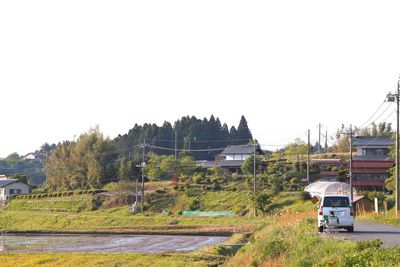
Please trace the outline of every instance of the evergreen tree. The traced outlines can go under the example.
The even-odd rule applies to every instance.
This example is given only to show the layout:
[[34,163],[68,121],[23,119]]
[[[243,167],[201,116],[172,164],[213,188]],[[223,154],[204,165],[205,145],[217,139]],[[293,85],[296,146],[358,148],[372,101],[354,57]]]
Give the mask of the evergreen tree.
[[237,132],[237,139],[244,140],[250,140],[252,139],[252,135],[248,126],[247,121],[243,115],[240,120],[239,127],[238,125]]

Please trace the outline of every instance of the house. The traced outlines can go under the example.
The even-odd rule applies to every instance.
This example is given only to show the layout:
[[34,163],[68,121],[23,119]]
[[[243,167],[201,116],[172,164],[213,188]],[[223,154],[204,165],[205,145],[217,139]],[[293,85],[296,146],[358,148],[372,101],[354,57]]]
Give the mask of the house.
[[394,145],[394,141],[389,137],[380,137],[358,136],[353,139],[353,145],[357,151],[357,155],[353,157],[352,164],[352,170],[353,184],[359,191],[372,190],[384,190],[385,181],[389,176],[390,170],[394,165],[394,160],[389,157],[390,147]]
[[343,167],[347,167],[347,163],[345,160],[341,159],[312,159],[311,161],[311,165],[314,166],[318,166],[319,170],[320,170],[318,174],[316,175],[316,179],[323,181],[339,181],[339,170]]
[[[226,172],[241,172],[241,167],[245,160],[254,154],[254,145],[228,145],[220,154],[216,156],[215,161],[196,161],[196,166],[205,168],[216,167],[220,167]],[[259,154],[259,151],[256,150],[256,154]]]
[[0,201],[4,201],[5,200],[11,196],[21,194],[29,194],[30,192],[30,187],[27,185],[21,182],[16,179],[11,179],[3,175],[0,175]]
[[[246,159],[253,155],[254,155],[254,145],[248,145],[228,145],[216,158],[216,165],[221,167],[225,172],[241,172],[241,167]],[[255,152],[259,155],[258,151]]]

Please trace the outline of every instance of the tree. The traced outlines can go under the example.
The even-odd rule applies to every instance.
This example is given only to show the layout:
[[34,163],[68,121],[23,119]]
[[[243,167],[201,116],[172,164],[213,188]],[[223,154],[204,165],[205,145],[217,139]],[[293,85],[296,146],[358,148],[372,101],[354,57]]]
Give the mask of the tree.
[[113,164],[114,160],[111,160],[114,155],[110,153],[113,149],[113,143],[107,138],[104,137],[97,127],[83,134],[74,142],[64,142],[60,144],[52,151],[49,159],[45,165],[45,170],[47,178],[47,186],[54,189],[59,189],[96,188],[100,187],[111,178],[106,176],[108,165]]
[[30,185],[30,183],[27,176],[19,174],[15,174],[17,175],[12,175],[11,177],[12,179],[16,179],[21,182],[25,184]]
[[9,155],[4,159],[6,163],[7,162],[10,165],[15,165],[19,163],[20,163],[21,158],[19,154],[15,152]]
[[251,140],[252,139],[252,135],[248,126],[247,121],[243,115],[240,120],[239,126],[238,126],[236,135],[237,139],[245,141]]
[[[253,174],[254,170],[254,157],[253,155],[249,157],[243,162],[243,163],[241,167],[242,172],[249,175],[249,174]],[[256,157],[256,171],[260,171],[261,169],[261,159],[258,157]]]
[[300,155],[308,153],[307,152],[308,147],[307,145],[304,141],[299,138],[296,138],[293,143],[288,144],[285,148],[285,154],[289,156],[296,156]]

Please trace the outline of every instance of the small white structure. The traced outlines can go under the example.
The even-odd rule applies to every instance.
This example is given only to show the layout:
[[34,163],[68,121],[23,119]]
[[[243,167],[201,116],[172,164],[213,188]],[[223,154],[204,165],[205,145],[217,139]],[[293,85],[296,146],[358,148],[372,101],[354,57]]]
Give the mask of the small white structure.
[[16,179],[10,179],[3,175],[1,175],[0,178],[0,200],[5,200],[9,197],[14,195],[25,194],[29,194],[30,192],[30,187],[27,185],[21,182]]
[[[304,190],[305,191],[309,193],[311,197],[316,197],[320,199],[322,196],[327,195],[345,195],[350,196],[351,192],[351,188],[349,184],[341,182],[318,181],[307,186]],[[354,188],[353,189],[353,194],[357,194]]]

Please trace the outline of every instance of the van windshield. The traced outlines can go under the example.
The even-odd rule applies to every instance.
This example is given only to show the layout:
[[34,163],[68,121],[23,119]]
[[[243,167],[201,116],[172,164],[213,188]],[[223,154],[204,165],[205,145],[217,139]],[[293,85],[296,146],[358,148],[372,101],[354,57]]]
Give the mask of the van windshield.
[[334,196],[336,197],[325,197],[324,200],[323,207],[349,207],[349,201],[347,197],[339,197]]

